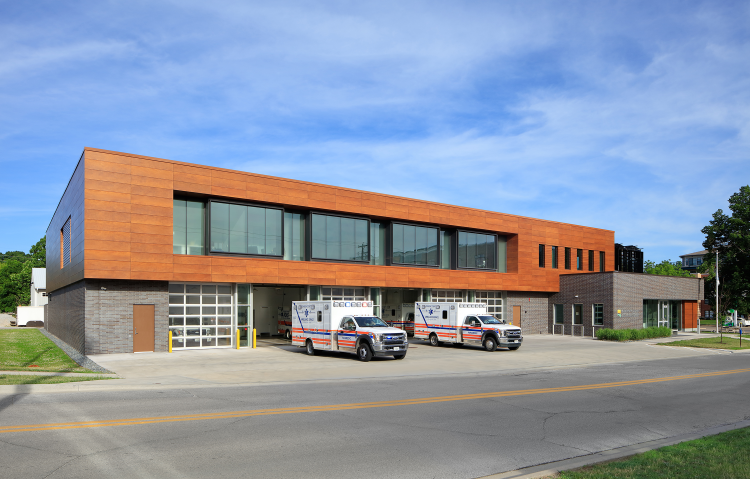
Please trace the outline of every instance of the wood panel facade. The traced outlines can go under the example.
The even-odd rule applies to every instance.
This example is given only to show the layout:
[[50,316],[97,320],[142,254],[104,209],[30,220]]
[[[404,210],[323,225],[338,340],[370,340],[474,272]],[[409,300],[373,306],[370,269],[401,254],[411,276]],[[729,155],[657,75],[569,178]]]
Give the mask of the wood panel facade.
[[[61,199],[46,232],[46,261],[47,291],[51,292],[84,279],[85,218],[84,195],[85,172],[84,167],[84,153],[81,157]],[[64,225],[70,218],[70,263],[62,267],[62,251],[61,232]]]
[[[575,251],[579,248],[584,249],[584,272],[588,271],[588,250],[594,250],[597,272],[600,251],[605,251],[606,271],[614,271],[614,231],[605,230],[356,190],[97,149],[86,148],[47,232],[48,248],[48,278],[50,291],[84,278],[105,279],[355,286],[558,292],[560,273],[575,273]],[[382,266],[242,257],[173,255],[173,199],[175,194],[250,201],[300,210],[313,210],[430,224],[446,228],[462,228],[494,232],[507,236],[507,273],[392,266]],[[67,271],[53,268],[60,256],[55,249],[54,235],[67,216],[83,217],[83,222],[75,222],[77,245],[73,252],[78,262]],[[552,245],[572,249],[572,270],[565,270],[562,255],[559,269],[552,269],[549,250],[546,255],[548,266],[540,269],[538,262],[538,244]]]

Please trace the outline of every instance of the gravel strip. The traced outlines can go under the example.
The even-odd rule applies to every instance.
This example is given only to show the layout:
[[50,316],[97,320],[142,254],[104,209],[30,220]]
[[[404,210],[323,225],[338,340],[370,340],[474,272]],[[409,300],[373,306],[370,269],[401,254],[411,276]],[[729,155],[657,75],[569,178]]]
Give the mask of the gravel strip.
[[42,328],[38,329],[59,347],[75,362],[80,366],[95,372],[107,374],[117,374],[104,368],[93,361],[70,346],[66,343]]

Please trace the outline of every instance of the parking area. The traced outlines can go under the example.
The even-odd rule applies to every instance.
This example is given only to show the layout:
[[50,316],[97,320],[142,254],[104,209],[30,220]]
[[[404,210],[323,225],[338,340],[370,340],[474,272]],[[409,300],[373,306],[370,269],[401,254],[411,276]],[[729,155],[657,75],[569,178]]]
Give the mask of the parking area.
[[167,353],[147,353],[96,355],[89,356],[93,361],[118,374],[123,379],[85,383],[58,389],[74,388],[78,390],[151,389],[198,387],[220,387],[313,381],[456,375],[495,373],[513,374],[527,370],[585,367],[607,364],[720,354],[713,350],[656,347],[652,341],[618,343],[579,338],[545,335],[525,337],[523,346],[517,351],[500,350],[490,353],[478,347],[445,345],[433,348],[427,342],[412,339],[407,357],[400,361],[389,358],[376,358],[366,363],[358,361],[354,355],[331,352],[320,352],[312,357],[305,354],[304,349],[293,346],[284,340],[274,338],[260,341],[257,349],[213,349]]

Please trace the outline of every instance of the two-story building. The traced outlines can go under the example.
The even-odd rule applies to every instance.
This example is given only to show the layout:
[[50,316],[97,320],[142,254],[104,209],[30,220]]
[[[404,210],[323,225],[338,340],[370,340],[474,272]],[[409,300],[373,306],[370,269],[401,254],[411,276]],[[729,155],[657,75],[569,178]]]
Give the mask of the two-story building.
[[[407,198],[110,151],[85,148],[47,230],[47,285],[49,294],[47,329],[83,353],[110,353],[166,350],[169,330],[174,350],[227,347],[248,347],[253,328],[262,336],[278,334],[278,322],[297,300],[328,299],[353,302],[371,300],[382,319],[400,314],[401,305],[417,300],[485,302],[493,315],[521,325],[526,334],[554,333],[554,324],[569,324],[568,334],[591,334],[596,326],[618,327],[617,305],[613,302],[585,304],[572,303],[561,310],[549,300],[561,292],[561,275],[599,275],[606,291],[614,269],[614,231]],[[669,299],[697,303],[699,287],[692,287]],[[641,312],[628,310],[628,324],[640,323]]]

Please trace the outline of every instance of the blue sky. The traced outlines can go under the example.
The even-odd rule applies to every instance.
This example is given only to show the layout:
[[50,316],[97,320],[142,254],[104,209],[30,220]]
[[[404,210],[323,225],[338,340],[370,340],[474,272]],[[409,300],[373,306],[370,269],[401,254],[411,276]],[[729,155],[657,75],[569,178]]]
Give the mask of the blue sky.
[[727,198],[750,180],[750,2],[634,1],[480,1],[276,2],[160,0],[98,1],[0,1],[0,251],[29,249],[43,234],[83,148],[87,146],[255,172],[615,230],[617,242],[642,246],[646,258],[658,261],[702,249],[700,231],[718,208],[727,209]]

